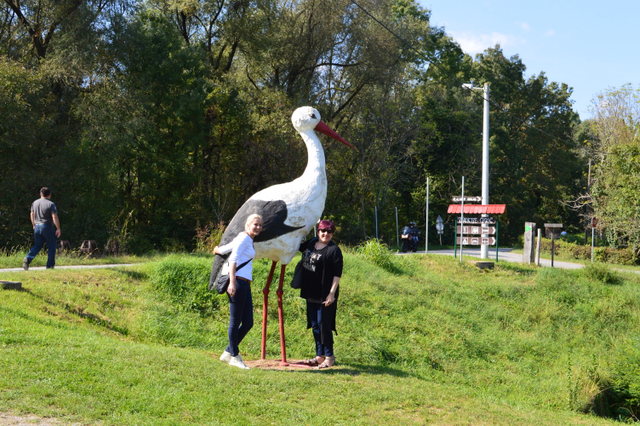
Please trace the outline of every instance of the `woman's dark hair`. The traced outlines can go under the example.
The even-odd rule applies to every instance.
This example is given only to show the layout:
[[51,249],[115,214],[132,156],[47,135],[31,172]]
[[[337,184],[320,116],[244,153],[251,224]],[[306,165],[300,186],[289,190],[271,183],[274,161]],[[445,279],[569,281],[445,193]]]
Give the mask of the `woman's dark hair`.
[[320,220],[318,223],[318,230],[325,229],[327,229],[333,232],[334,232],[336,228],[334,222],[330,220]]

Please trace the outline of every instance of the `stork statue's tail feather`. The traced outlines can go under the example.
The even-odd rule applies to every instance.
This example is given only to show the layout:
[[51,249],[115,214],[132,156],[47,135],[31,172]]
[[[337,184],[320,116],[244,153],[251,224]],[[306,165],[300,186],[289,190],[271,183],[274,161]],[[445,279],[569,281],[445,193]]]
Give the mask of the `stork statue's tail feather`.
[[225,255],[215,255],[212,267],[209,284],[208,288],[212,291],[215,290],[215,285],[224,263],[229,255],[229,254]]

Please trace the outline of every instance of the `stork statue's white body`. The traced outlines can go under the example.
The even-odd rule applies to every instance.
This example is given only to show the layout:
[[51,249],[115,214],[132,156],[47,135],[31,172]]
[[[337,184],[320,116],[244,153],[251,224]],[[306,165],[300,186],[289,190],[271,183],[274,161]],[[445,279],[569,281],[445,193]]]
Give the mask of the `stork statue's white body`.
[[[269,290],[277,262],[282,263],[277,294],[281,344],[282,362],[286,363],[282,301],[284,275],[286,266],[297,253],[302,240],[321,217],[324,207],[327,194],[327,183],[324,150],[315,131],[319,131],[328,135],[353,148],[348,142],[322,122],[319,111],[309,106],[296,109],[291,118],[294,127],[302,137],[307,150],[307,165],[302,175],[291,182],[275,185],[259,191],[248,199],[234,216],[222,237],[221,244],[229,243],[243,229],[246,218],[251,214],[260,214],[263,219],[263,231],[254,240],[256,258],[267,258],[273,261],[264,291],[261,358],[265,358],[267,307]],[[210,282],[214,283],[222,266],[223,257],[215,256]]]
[[321,217],[327,196],[327,183],[324,151],[320,141],[314,130],[320,120],[320,115],[316,110],[310,107],[300,107],[292,114],[292,123],[303,139],[307,150],[307,165],[302,175],[291,182],[275,185],[260,191],[250,198],[258,200],[283,200],[287,207],[288,215],[285,224],[300,229],[284,234],[277,238],[255,244],[256,252],[256,257],[267,258],[287,265],[298,251],[299,246],[302,240]]

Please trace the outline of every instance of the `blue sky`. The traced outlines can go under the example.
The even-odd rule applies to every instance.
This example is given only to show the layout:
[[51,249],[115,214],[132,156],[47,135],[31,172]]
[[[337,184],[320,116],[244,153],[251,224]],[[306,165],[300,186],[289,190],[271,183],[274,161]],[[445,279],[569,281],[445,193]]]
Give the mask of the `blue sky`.
[[539,0],[535,1],[501,0],[419,0],[420,4],[431,11],[431,25],[444,27],[447,34],[457,41],[465,52],[473,56],[498,43],[507,57],[517,54],[527,68],[526,77],[545,72],[548,80],[566,84],[573,88],[574,108],[583,120],[592,117],[593,98],[604,91],[630,83],[634,88],[640,87],[640,0],[610,0],[605,2],[592,0]]

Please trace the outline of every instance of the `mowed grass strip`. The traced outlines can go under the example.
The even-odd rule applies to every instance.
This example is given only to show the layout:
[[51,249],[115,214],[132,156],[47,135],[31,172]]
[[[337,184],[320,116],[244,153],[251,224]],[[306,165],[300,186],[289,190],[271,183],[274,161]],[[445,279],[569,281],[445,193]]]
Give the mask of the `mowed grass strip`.
[[[152,264],[117,270],[71,271],[38,271],[20,275],[26,292],[3,291],[0,303],[0,411],[58,418],[66,422],[143,423],[275,423],[279,424],[464,423],[520,424],[604,423],[608,421],[581,413],[599,391],[598,382],[609,377],[625,342],[633,342],[638,316],[638,282],[632,277],[621,277],[616,284],[606,284],[582,272],[553,271],[501,264],[491,273],[438,256],[395,256],[383,268],[359,253],[347,251],[340,301],[336,347],[339,367],[326,371],[241,371],[224,365],[216,359],[226,344],[227,299],[203,292],[211,259],[188,256],[171,256]],[[304,304],[289,287],[284,290],[288,356],[290,360],[312,356],[312,341],[304,319]],[[254,287],[256,326],[241,346],[244,358],[259,359],[262,283],[269,263],[258,262]],[[268,357],[279,358],[275,290],[270,296]]]

